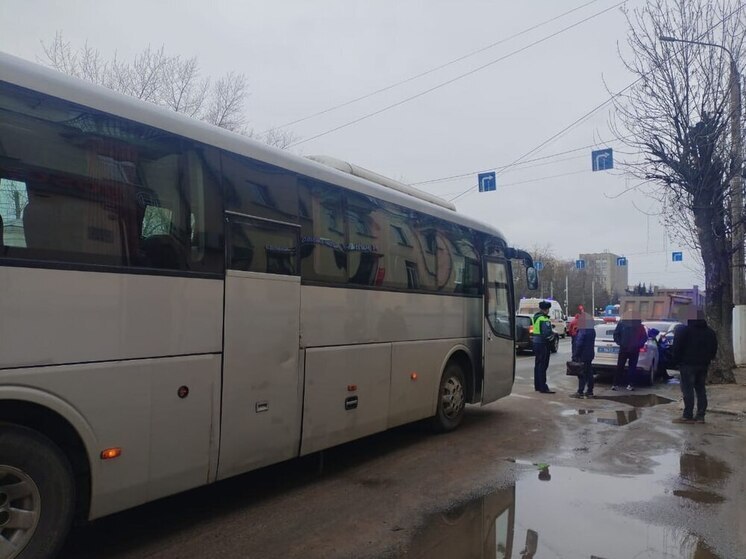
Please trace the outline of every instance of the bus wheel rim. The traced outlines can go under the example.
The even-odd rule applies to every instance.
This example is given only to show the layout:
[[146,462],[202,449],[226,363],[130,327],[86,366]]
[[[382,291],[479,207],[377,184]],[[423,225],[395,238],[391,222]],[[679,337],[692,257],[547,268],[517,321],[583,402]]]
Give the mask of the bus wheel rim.
[[448,418],[451,419],[455,418],[461,411],[465,404],[464,392],[462,384],[458,378],[454,377],[450,377],[444,384],[442,396],[442,406],[444,415]]
[[35,532],[39,522],[41,511],[41,498],[39,490],[33,479],[20,469],[7,465],[0,464],[0,559],[13,559],[21,553],[31,540]]

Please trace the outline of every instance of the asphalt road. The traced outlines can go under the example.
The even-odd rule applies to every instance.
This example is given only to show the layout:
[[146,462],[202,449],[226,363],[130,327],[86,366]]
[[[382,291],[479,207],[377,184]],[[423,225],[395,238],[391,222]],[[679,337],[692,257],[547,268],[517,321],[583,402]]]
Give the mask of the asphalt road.
[[[322,465],[317,456],[288,462],[105,518],[74,531],[61,557],[118,559],[219,557],[230,558],[464,557],[637,558],[735,559],[746,557],[746,474],[744,470],[746,425],[735,416],[711,414],[705,426],[671,425],[671,419],[680,413],[677,403],[652,396],[679,398],[679,387],[673,383],[635,391],[633,402],[569,399],[577,380],[563,375],[569,342],[563,341],[559,353],[551,357],[549,384],[559,392],[551,396],[533,392],[531,355],[519,357],[514,395],[488,406],[469,408],[462,427],[450,434],[432,435],[418,423],[325,451]],[[596,396],[619,396],[602,384],[597,387]]]

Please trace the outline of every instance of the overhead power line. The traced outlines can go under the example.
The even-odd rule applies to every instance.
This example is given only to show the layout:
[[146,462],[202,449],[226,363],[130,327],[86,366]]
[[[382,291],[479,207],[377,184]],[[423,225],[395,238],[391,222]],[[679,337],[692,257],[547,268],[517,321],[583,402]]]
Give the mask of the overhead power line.
[[599,1],[600,0],[591,0],[572,9],[497,41],[471,51],[458,57],[409,77],[360,96],[272,128],[267,130],[263,133],[288,127],[348,106],[426,76],[500,45],[554,22]]
[[[515,160],[510,164],[504,167],[501,171],[502,172],[514,166],[568,132],[589,118],[596,112],[610,103],[619,96],[633,87],[646,76],[657,70],[657,67],[650,70],[633,81],[625,87],[613,94],[608,98],[594,107],[577,119]],[[698,39],[704,38],[710,32],[724,23],[743,9],[746,4],[741,4],[734,10],[728,14],[700,35]],[[448,201],[452,202],[475,190],[475,186],[470,187]],[[679,54],[685,47],[683,47],[664,58],[667,60]]]
[[473,69],[399,101],[325,131],[290,144],[288,147],[294,147],[343,129],[421,97],[439,89],[483,70],[493,65],[510,58],[535,46],[545,42],[578,26],[602,15],[626,3],[629,0],[623,0],[603,10],[565,27],[553,33]]
[[[525,160],[513,166],[515,167],[519,165],[524,169],[527,164],[550,159],[563,155],[574,153],[603,145],[607,145],[619,142],[630,137],[614,139],[605,142],[600,142],[543,156],[531,159]],[[468,177],[472,177],[476,174],[491,171],[496,171],[500,172],[504,169],[507,170],[510,165],[505,163],[505,165],[490,167],[482,170],[469,172],[410,183],[410,186],[417,186],[442,182],[446,182]],[[557,160],[555,162],[565,161],[578,158],[576,157]]]

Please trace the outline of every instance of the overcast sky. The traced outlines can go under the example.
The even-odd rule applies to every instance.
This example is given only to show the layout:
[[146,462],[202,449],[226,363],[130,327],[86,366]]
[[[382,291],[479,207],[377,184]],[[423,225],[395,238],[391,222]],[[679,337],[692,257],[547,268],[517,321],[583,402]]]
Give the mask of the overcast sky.
[[[301,141],[403,100],[508,54],[617,4],[620,0],[533,0],[526,2],[474,0],[232,0],[192,1],[4,0],[0,1],[0,50],[34,61],[42,57],[41,41],[49,42],[58,30],[77,47],[86,41],[103,52],[127,57],[148,46],[165,46],[167,53],[198,57],[205,74],[218,75],[231,70],[247,74],[252,91],[246,107],[253,127],[259,131],[301,118],[400,81],[484,47],[587,3],[584,8],[407,84],[290,127]],[[523,165],[499,175],[497,193],[476,194],[476,171],[510,164],[610,97],[603,80],[615,92],[634,80],[619,60],[617,47],[624,48],[626,21],[617,7],[569,30],[441,88],[348,127],[291,148],[295,153],[332,155],[408,183],[468,173],[469,177],[419,186],[449,199],[472,187],[472,192],[456,200],[458,210],[499,227],[515,247],[550,246],[558,257],[575,259],[579,253],[607,251],[628,256],[630,283],[644,282],[675,287],[704,286],[694,255],[668,239],[656,216],[657,204],[640,193],[618,195],[638,181],[619,172],[591,172],[590,148]],[[630,158],[609,129],[610,112],[607,107],[528,158],[542,157],[599,143],[619,149],[615,159]],[[670,262],[673,250],[684,250],[684,263]],[[627,7],[642,5],[641,0],[628,0]]]

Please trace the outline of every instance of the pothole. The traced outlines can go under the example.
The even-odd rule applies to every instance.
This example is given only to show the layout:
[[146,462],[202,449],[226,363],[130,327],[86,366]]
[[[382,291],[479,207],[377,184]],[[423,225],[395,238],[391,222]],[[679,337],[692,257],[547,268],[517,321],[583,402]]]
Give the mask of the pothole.
[[636,408],[649,407],[665,404],[673,403],[675,400],[663,397],[656,394],[624,394],[626,395],[610,396],[596,396],[596,399],[605,400],[626,404]]

